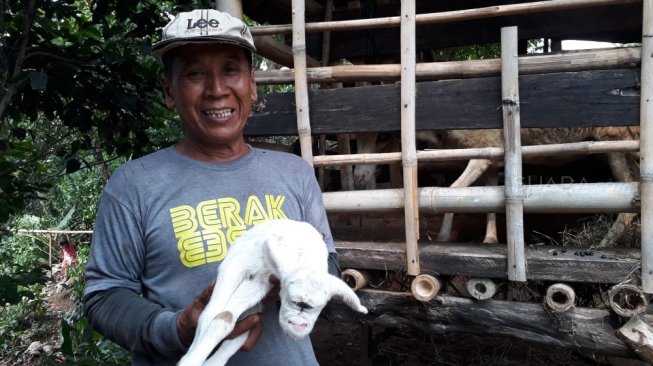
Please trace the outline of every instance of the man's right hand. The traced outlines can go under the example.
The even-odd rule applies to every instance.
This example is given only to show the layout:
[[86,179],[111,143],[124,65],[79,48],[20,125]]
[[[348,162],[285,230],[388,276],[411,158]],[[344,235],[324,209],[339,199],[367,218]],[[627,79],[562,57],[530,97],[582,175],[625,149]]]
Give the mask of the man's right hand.
[[[178,315],[176,320],[178,336],[180,340],[186,347],[190,347],[195,335],[198,321],[200,315],[210,300],[215,283],[215,281],[209,285]],[[231,339],[249,331],[249,336],[241,348],[242,351],[248,351],[252,349],[262,332],[262,314],[256,313],[250,315],[239,321],[237,321],[233,330],[226,338]],[[275,292],[274,288],[271,292]]]

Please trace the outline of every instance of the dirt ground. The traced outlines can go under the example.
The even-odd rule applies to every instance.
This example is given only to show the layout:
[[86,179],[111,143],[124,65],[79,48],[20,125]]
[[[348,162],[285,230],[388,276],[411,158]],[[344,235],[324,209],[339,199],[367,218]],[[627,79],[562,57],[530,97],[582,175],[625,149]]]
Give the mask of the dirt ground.
[[311,336],[319,363],[323,366],[384,366],[471,365],[488,366],[549,365],[587,366],[592,365],[643,366],[648,364],[637,360],[608,358],[604,356],[584,354],[572,351],[566,351],[529,345],[517,340],[495,338],[491,339],[467,335],[436,336],[410,330],[371,328],[355,323],[343,323],[337,324],[331,320],[320,318]]

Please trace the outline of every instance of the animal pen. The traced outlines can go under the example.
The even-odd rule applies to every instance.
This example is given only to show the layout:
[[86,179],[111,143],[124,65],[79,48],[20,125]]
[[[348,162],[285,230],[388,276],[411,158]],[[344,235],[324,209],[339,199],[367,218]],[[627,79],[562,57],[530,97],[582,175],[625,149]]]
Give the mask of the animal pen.
[[[217,2],[218,9],[246,16],[263,25],[251,28],[259,54],[287,69],[257,71],[258,85],[294,84],[294,92],[260,95],[245,132],[249,137],[298,135],[302,157],[318,169],[321,178],[333,171],[339,172],[340,190],[323,193],[346,281],[356,288],[370,315],[357,319],[373,326],[406,326],[433,333],[465,332],[480,335],[516,337],[537,344],[619,356],[632,356],[634,352],[651,362],[652,316],[646,311],[653,288],[653,81],[653,0],[448,1],[370,0],[250,0]],[[641,247],[582,248],[526,244],[524,217],[536,213],[541,221],[553,221],[568,214],[636,213],[640,214]],[[639,182],[523,184],[522,158],[595,154],[639,153]],[[504,185],[453,188],[418,184],[418,168],[428,164],[472,159],[503,159]],[[463,214],[463,226],[474,214],[505,213],[505,243],[493,244],[431,240],[429,233],[442,213]],[[640,140],[590,141],[521,147],[521,128],[591,128],[608,126],[639,126]],[[425,150],[417,148],[416,130],[503,129],[504,146]],[[353,191],[351,166],[361,164],[401,164],[402,188]],[[401,151],[352,155],[349,142],[350,133],[400,132]],[[427,58],[438,50],[480,44],[500,44],[500,58],[457,61],[436,61]],[[561,52],[561,39],[606,41],[633,46],[607,49]],[[543,39],[545,52],[527,53],[528,40]],[[339,151],[327,156],[327,141]],[[395,278],[399,286],[384,286]]]

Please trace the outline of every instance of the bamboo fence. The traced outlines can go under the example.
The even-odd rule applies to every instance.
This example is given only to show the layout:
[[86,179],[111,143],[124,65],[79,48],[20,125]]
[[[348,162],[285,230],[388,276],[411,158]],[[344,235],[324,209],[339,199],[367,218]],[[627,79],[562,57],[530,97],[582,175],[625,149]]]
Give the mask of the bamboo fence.
[[[647,214],[653,168],[645,158],[647,149],[645,121],[650,91],[648,76],[650,58],[642,59],[641,55],[652,54],[648,28],[650,0],[644,0],[643,49],[635,48],[578,52],[556,55],[517,57],[516,27],[502,29],[502,60],[490,60],[417,64],[415,60],[415,28],[417,24],[433,24],[512,15],[635,3],[642,0],[553,0],[426,14],[415,14],[415,1],[401,1],[401,16],[393,17],[329,22],[328,9],[324,22],[306,24],[304,18],[305,1],[292,0],[292,25],[278,25],[255,27],[251,32],[257,36],[292,32],[294,70],[259,73],[257,81],[262,84],[295,82],[298,128],[303,158],[317,166],[401,162],[404,170],[404,189],[355,192],[328,192],[324,194],[325,205],[330,212],[363,212],[393,209],[404,209],[408,275],[420,275],[417,244],[420,210],[433,213],[452,212],[506,212],[508,227],[508,272],[510,281],[526,281],[523,235],[523,212],[637,212],[638,184],[634,183],[561,184],[541,186],[521,186],[521,158],[550,154],[581,154],[626,151],[637,151],[640,147],[640,141],[589,142],[521,147],[520,140],[518,74],[590,70],[642,65],[642,187],[643,219],[653,217],[653,211]],[[312,157],[308,94],[308,82],[325,82],[394,80],[401,79],[401,130],[402,152],[396,153]],[[415,145],[415,80],[490,76],[500,73],[502,77],[505,149],[500,147],[455,150],[417,151]],[[306,69],[305,33],[379,28],[399,26],[400,30],[401,65],[326,66]],[[505,159],[506,187],[417,188],[417,161],[437,161],[478,158]],[[653,292],[653,261],[651,244],[653,225],[642,225],[643,244],[642,255],[643,279],[648,292]]]

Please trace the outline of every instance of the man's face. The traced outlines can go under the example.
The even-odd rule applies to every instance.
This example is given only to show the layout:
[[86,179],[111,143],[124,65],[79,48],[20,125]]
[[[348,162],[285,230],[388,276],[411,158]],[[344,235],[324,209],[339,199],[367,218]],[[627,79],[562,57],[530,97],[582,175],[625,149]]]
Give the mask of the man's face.
[[167,106],[177,110],[184,125],[186,136],[184,144],[194,152],[209,154],[216,151],[240,149],[247,151],[242,134],[250,112],[251,104],[257,97],[254,73],[250,67],[244,50],[238,46],[222,44],[191,44],[179,47],[171,52],[175,52],[170,79],[164,76],[164,93]]

